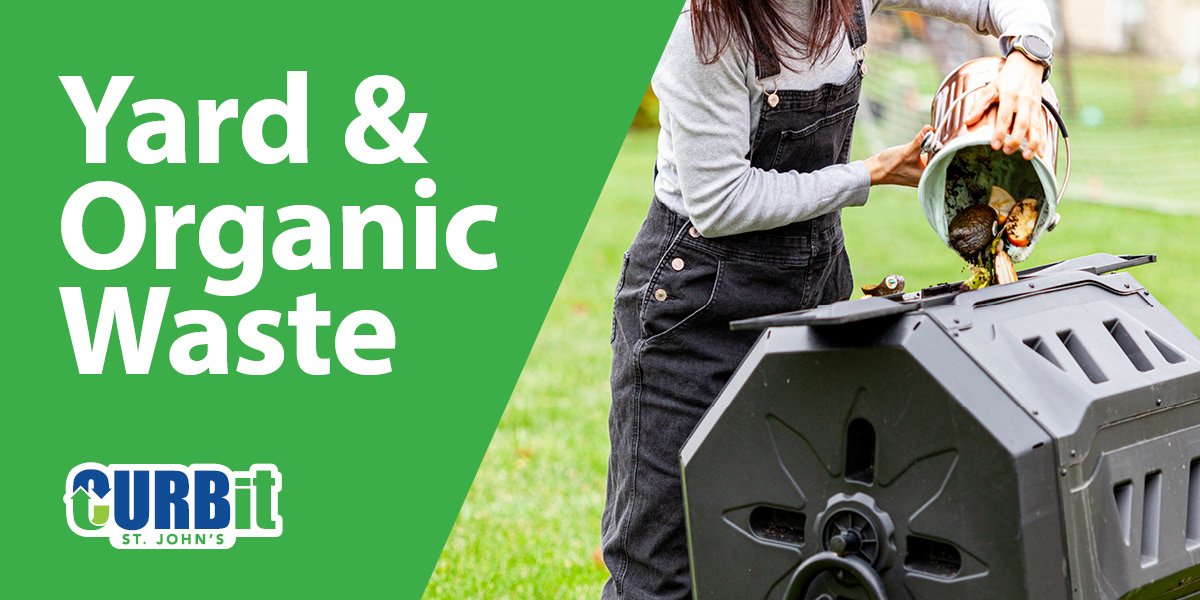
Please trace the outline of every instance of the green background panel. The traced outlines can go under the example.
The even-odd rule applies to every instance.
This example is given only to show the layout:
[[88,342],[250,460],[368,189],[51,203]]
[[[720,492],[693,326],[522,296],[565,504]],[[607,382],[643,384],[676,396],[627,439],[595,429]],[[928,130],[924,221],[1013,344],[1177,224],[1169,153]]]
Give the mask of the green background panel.
[[[6,69],[1,101],[5,212],[5,389],[0,434],[4,471],[0,510],[7,517],[0,594],[7,597],[148,597],[171,596],[419,597],[552,298],[680,6],[675,2],[618,0],[604,3],[336,3],[265,6],[248,3],[41,4],[10,8],[0,37]],[[224,299],[203,294],[205,276],[218,273],[199,256],[195,227],[181,232],[177,271],[154,270],[152,236],[133,264],[113,272],[91,272],[73,263],[60,242],[59,220],[65,200],[77,187],[94,180],[116,180],[135,190],[145,206],[196,204],[198,216],[221,204],[267,206],[267,242],[282,228],[270,218],[280,206],[309,203],[324,208],[332,219],[334,270],[286,272],[268,263],[259,287],[244,296]],[[105,540],[76,538],[66,526],[62,496],[66,472],[84,460],[105,463],[219,463],[241,470],[256,462],[277,463],[285,479],[280,504],[286,530],[280,539],[242,539],[231,551],[118,551]],[[337,367],[325,378],[301,374],[295,362],[293,329],[277,330],[289,357],[279,372],[265,377],[176,375],[166,360],[176,311],[207,308],[224,316],[231,332],[231,364],[242,349],[235,332],[237,319],[253,309],[291,310],[297,296],[315,292],[335,324],[355,309],[383,310],[397,327],[392,374],[370,379]],[[104,376],[78,376],[57,289],[81,285],[92,320],[104,286],[128,286],[139,311],[150,285],[172,287],[151,375],[125,376],[114,343]],[[238,97],[242,115],[256,99],[284,97],[286,70],[308,71],[309,164],[259,165],[242,150],[238,121],[225,123],[219,165],[197,165],[196,101]],[[429,112],[429,122],[417,146],[430,164],[363,165],[343,148],[344,127],[357,115],[352,96],[359,81],[375,73],[396,76],[407,89],[406,112]],[[487,272],[462,271],[442,249],[436,271],[413,271],[412,206],[424,204],[411,189],[418,177],[435,178],[441,227],[461,207],[479,203],[499,206],[497,222],[473,229],[472,246],[497,253],[499,269]],[[369,236],[365,271],[340,271],[339,206],[390,203],[406,218],[406,271],[381,271],[377,236]],[[187,117],[188,164],[137,165],[126,153],[125,138],[137,123],[129,104],[144,98],[166,98],[179,104]],[[110,127],[107,164],[83,164],[83,128],[57,76],[82,75],[96,97],[112,74],[136,76]],[[117,211],[98,205],[85,223],[98,248],[119,240]],[[323,356],[333,355],[332,328],[324,328],[319,344]],[[275,121],[267,139],[283,135]]]

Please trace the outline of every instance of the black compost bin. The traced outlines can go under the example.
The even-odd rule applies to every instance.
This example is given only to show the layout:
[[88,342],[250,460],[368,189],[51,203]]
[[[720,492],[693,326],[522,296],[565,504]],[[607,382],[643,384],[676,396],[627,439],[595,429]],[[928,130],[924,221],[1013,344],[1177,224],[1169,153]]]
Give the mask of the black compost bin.
[[961,293],[951,284],[904,297],[866,299],[735,323],[734,327],[766,330],[681,452],[695,596],[700,599],[914,599],[918,600],[1188,598],[1200,591],[1200,341],[1130,275],[1116,271],[1154,258],[1095,255],[1026,271],[1018,283]]

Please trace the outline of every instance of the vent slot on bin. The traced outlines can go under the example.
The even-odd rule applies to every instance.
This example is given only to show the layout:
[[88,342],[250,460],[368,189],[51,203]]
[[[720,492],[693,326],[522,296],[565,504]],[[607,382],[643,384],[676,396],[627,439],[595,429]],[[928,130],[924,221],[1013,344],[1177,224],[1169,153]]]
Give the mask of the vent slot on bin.
[[1024,344],[1059,369],[1065,371],[1063,367],[1050,351],[1044,340],[1040,337],[1034,337],[1023,340]]
[[1132,481],[1125,481],[1115,485],[1113,490],[1115,502],[1123,540],[1126,545],[1129,545],[1131,541],[1132,525]]
[[1146,334],[1163,358],[1170,364],[1178,364],[1184,362],[1185,359],[1182,353],[1176,349],[1170,344],[1147,329]]
[[962,564],[961,554],[955,546],[934,540],[915,536],[908,536],[905,563],[907,569],[940,577],[949,578],[955,577],[961,570]]
[[1104,323],[1107,330],[1116,342],[1122,351],[1138,371],[1145,372],[1152,370],[1153,366],[1124,326],[1118,319],[1112,319]]
[[846,480],[866,484],[874,483],[876,435],[874,428],[869,421],[860,418],[852,420],[847,428],[845,476]]
[[751,513],[749,519],[751,531],[755,536],[764,540],[800,546],[804,544],[806,517],[803,513],[796,511],[769,506],[758,506]]
[[1190,550],[1200,545],[1200,458],[1192,460],[1190,464],[1187,504],[1186,537],[1187,545]]
[[1060,331],[1057,335],[1072,357],[1091,382],[1098,384],[1109,380],[1084,346],[1077,335],[1071,330]]
[[1143,495],[1141,545],[1142,565],[1146,566],[1157,563],[1159,554],[1159,532],[1161,520],[1161,503],[1162,475],[1161,471],[1156,471],[1146,475]]

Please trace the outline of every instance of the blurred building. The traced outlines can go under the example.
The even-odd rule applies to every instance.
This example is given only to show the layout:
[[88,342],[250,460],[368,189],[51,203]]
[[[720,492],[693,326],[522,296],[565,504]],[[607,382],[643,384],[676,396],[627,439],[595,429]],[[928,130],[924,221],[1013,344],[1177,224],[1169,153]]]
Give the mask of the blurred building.
[[1194,60],[1200,56],[1200,0],[1058,0],[1060,17],[1073,50],[1084,52],[1145,54],[1180,61]]

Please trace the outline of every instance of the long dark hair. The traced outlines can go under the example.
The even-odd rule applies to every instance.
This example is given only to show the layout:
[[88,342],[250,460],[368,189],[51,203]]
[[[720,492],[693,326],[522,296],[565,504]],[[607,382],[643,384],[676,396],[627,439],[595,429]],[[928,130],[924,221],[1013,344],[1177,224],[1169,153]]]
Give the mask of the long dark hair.
[[779,6],[780,0],[692,0],[691,20],[697,56],[705,63],[713,63],[732,41],[751,52],[758,61],[769,64],[780,62],[781,57],[790,52],[815,64],[830,48],[841,42],[845,33],[852,25],[856,0],[809,0],[811,25],[808,31],[802,31],[792,24],[785,10]]

